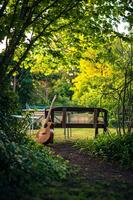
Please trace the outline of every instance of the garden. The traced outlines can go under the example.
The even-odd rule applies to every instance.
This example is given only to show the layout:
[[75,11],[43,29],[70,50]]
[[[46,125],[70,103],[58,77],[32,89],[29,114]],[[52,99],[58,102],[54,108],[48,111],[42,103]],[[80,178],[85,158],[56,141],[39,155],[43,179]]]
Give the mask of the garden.
[[[133,159],[133,76],[132,55],[133,51],[132,44],[132,4],[130,0],[98,0],[63,0],[65,1],[53,0],[46,1],[40,0],[0,0],[0,37],[0,200],[41,200],[45,199],[54,200],[58,199],[67,200],[71,199],[74,200],[133,200]],[[101,109],[107,110],[108,114],[108,126],[104,129],[99,129],[99,134],[95,134],[98,122],[94,119],[94,126],[87,128],[72,128],[69,137],[66,136],[63,128],[54,128],[54,143],[45,145],[37,142],[36,137],[37,132],[40,128],[37,123],[32,132],[30,129],[31,124],[29,123],[34,116],[34,112],[41,110],[44,115],[45,109],[49,108],[54,95],[56,95],[56,99],[54,103],[54,107],[77,107],[88,108],[96,110]]]

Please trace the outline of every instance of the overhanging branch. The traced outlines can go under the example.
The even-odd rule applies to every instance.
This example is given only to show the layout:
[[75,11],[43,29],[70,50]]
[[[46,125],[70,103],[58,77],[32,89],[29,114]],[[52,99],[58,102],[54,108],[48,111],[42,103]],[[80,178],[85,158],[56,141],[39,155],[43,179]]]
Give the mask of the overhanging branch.
[[[33,38],[32,39],[28,45],[26,49],[23,54],[19,60],[16,64],[16,65],[13,69],[9,71],[8,76],[9,77],[16,71],[21,64],[22,62],[26,57],[29,51],[34,44],[40,37],[44,35],[44,33],[48,27],[51,27],[49,26],[58,20],[56,19],[58,19],[62,16],[69,12],[71,10],[77,5],[80,0],[76,0],[78,1],[74,1],[74,3],[72,2],[66,5],[65,7],[55,18],[48,22],[42,30],[42,31],[39,32],[38,35]],[[25,29],[24,28],[20,31],[24,32]],[[61,27],[62,26],[58,27],[61,28]]]

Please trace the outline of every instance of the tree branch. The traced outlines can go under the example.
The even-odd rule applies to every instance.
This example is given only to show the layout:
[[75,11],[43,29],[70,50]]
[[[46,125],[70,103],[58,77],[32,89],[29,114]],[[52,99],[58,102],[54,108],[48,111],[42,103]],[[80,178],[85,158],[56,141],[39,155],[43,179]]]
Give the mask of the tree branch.
[[9,2],[9,0],[4,0],[4,2],[0,10],[0,17],[3,17],[4,14],[3,14],[5,10],[7,5]]
[[29,25],[33,24],[35,22],[39,19],[40,16],[42,16],[42,14],[55,5],[58,1],[59,0],[55,0],[54,2],[41,11],[34,19],[34,21],[33,19]]
[[[58,19],[63,15],[67,13],[76,6],[79,1],[80,0],[77,0],[75,4],[75,1],[70,3],[66,5],[64,9],[54,18],[45,25],[46,26],[42,29],[43,30],[39,32],[38,35],[33,38],[32,39],[30,43],[27,47],[23,54],[19,60],[16,65],[13,69],[9,71],[8,76],[9,77],[15,72],[25,58],[31,48],[38,39],[42,36],[43,36],[47,28],[51,26],[50,25],[57,21],[57,19]],[[25,25],[21,30],[18,36],[20,37],[20,36],[24,33],[26,24]],[[16,47],[17,43],[18,44],[20,40],[20,38],[18,42],[17,40],[14,46]],[[14,52],[11,54],[13,55],[15,51],[15,47],[14,49]]]

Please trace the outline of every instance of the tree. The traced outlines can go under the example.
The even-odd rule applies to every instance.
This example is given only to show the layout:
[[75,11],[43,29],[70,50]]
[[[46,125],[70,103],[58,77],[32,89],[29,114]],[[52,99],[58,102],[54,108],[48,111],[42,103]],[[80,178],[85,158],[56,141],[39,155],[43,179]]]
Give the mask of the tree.
[[8,0],[3,0],[0,4],[0,17],[1,23],[0,30],[1,28],[0,40],[1,43],[5,38],[6,42],[6,47],[0,55],[0,85],[7,79],[9,79],[12,75],[20,66],[22,62],[28,54],[31,48],[33,48],[38,39],[43,38],[48,38],[51,33],[59,29],[64,26],[66,26],[65,21],[60,20],[70,14],[71,11],[73,11],[73,15],[76,11],[75,9],[80,1],[79,0],[65,1],[52,0],[48,1],[38,0],[32,0],[28,1],[22,0],[23,1],[15,0],[16,1]]
[[73,80],[74,84],[73,90],[74,90],[73,100],[75,100],[78,104],[83,105],[89,106],[104,107],[109,110],[110,114],[110,118],[114,118],[117,124],[118,130],[119,135],[122,133],[121,128],[125,134],[128,127],[129,134],[131,132],[132,120],[132,114],[133,106],[132,102],[133,94],[133,85],[132,54],[132,45],[129,43],[124,41],[118,37],[108,43],[101,46],[99,42],[99,47],[94,48],[88,48],[83,55],[83,57],[80,61],[80,70],[76,78]]
[[133,79],[132,56],[133,52],[132,51],[132,44],[125,42],[122,39],[118,38],[112,44],[112,49],[110,53],[111,55],[111,61],[113,72],[113,76],[111,89],[108,93],[112,94],[116,99],[116,108],[114,111],[117,117],[118,124],[119,130],[118,128],[118,133],[121,134],[121,127],[124,133],[128,132],[126,130],[127,128],[129,133],[131,133],[131,129],[133,121],[132,117],[133,103],[132,105],[133,91]]
[[[75,76],[75,68],[78,72],[78,61],[81,56],[83,51],[88,48],[86,44],[91,42],[95,47],[99,45],[99,41],[105,43],[105,35],[115,37],[114,32],[118,35],[129,40],[129,38],[123,34],[120,35],[119,32],[114,31],[114,24],[118,24],[122,17],[127,22],[131,23],[131,9],[132,9],[130,1],[126,4],[124,0],[118,1],[111,0],[111,1],[101,1],[92,0],[88,1],[74,0],[67,0],[63,1],[59,0],[49,0],[51,1],[35,0],[22,1],[16,0],[2,0],[0,4],[0,18],[1,22],[0,29],[1,30],[0,37],[0,41],[1,43],[4,39],[6,43],[6,47],[0,54],[0,86],[2,91],[5,85],[9,85],[14,72],[18,71],[19,67],[23,67],[23,61],[30,58],[31,53],[37,45],[42,45],[44,49],[44,54],[40,56],[47,62],[52,59],[54,60],[53,64],[54,68],[59,65],[59,57],[63,64],[59,66],[61,70],[69,66],[69,72]],[[76,49],[74,54],[70,57],[72,48]],[[51,46],[52,42],[56,44],[55,47]],[[62,48],[67,46],[69,43],[69,48]],[[47,64],[47,71],[50,70]],[[28,61],[26,67],[28,67],[29,63]],[[69,27],[69,30],[64,28]],[[67,73],[68,69],[66,69]]]
[[111,69],[109,63],[102,58],[99,58],[99,53],[100,55],[101,51],[96,49],[90,48],[88,48],[85,52],[82,57],[83,57],[80,61],[80,71],[75,79],[73,80],[74,86],[73,90],[74,90],[73,100],[76,100],[78,104],[80,104],[88,106],[100,106],[100,101],[102,94],[101,90],[105,87],[105,83],[109,78],[111,74]]
[[24,68],[19,75],[19,81],[17,81],[18,84],[16,86],[16,93],[17,93],[19,97],[19,101],[20,105],[24,108],[26,104],[29,104],[31,100],[33,91],[33,79],[31,74],[29,70],[27,69],[25,70]]
[[[107,1],[101,1],[92,0],[88,1],[72,0],[64,0],[66,1],[54,0],[47,1],[39,0],[27,0],[29,1],[21,0],[23,1],[15,0],[16,1],[8,0],[2,0],[0,4],[0,15],[1,23],[0,28],[1,32],[0,37],[0,42],[2,42],[5,38],[6,42],[6,48],[0,55],[0,77],[1,85],[5,78],[10,78],[12,75],[20,66],[22,62],[27,56],[29,52],[40,38],[44,46],[45,46],[50,35],[75,21],[77,22],[72,27],[72,31],[77,32],[82,32],[90,36],[93,33],[105,33],[111,31],[113,23],[117,23],[123,16],[123,19],[130,23],[131,21],[131,13],[132,9],[130,0],[128,2],[123,0],[119,1],[113,1],[115,0]],[[78,19],[80,21],[77,23]]]

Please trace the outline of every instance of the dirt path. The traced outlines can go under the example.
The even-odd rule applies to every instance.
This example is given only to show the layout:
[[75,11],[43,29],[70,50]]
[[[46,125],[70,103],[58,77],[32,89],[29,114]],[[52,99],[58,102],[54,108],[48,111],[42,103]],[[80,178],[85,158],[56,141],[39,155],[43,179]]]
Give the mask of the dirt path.
[[[51,188],[49,187],[46,191],[47,200],[133,200],[133,172],[120,169],[120,167],[111,164],[101,160],[97,159],[91,157],[85,153],[74,147],[72,142],[66,142],[64,143],[60,143],[54,144],[50,146],[52,151],[56,154],[61,155],[64,159],[69,160],[72,167],[73,173],[69,176],[68,176],[66,180],[60,184],[55,183]],[[74,168],[76,164],[77,168]]]
[[123,170],[119,167],[110,163],[108,163],[99,159],[93,158],[83,152],[80,152],[78,148],[73,147],[73,143],[69,142],[65,143],[62,143],[54,144],[52,148],[56,153],[57,154],[61,155],[63,158],[70,161],[70,164],[78,166],[80,170],[79,172],[81,176],[82,176],[89,181],[104,180],[111,181],[115,181],[115,180],[129,183],[127,182],[133,183],[133,172],[131,171]]

